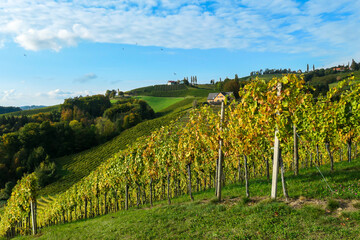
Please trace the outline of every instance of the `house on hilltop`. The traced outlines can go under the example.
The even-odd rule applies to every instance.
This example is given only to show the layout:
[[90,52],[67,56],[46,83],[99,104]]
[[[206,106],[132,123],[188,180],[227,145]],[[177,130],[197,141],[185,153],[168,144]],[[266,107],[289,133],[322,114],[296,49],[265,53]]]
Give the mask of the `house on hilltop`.
[[234,93],[232,92],[220,92],[218,93],[209,93],[207,100],[208,103],[211,104],[218,104],[224,101],[226,97],[227,98],[231,98],[229,97]]
[[178,83],[175,81],[169,81],[168,80],[167,85],[176,85]]

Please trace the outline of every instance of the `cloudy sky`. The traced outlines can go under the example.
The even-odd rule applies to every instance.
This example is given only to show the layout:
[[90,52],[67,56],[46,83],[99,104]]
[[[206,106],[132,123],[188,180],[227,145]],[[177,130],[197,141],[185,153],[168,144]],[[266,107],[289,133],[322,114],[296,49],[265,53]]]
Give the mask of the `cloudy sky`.
[[138,87],[165,83],[169,80],[180,79],[186,76],[197,75],[199,83],[208,83],[212,79],[249,75],[250,71],[268,68],[277,68],[306,69],[306,64],[314,65],[318,68],[331,66],[335,64],[345,64],[353,58],[360,62],[360,0],[312,0],[306,1],[284,0],[223,0],[213,1],[191,0],[15,0],[0,0],[0,106],[16,106],[36,104],[51,105],[63,102],[64,98],[102,93],[109,89],[129,90]]

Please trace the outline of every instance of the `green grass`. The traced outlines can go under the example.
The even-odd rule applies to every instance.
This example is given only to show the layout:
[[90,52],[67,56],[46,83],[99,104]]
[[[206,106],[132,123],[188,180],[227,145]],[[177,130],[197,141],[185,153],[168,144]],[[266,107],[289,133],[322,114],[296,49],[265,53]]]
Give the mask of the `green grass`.
[[166,114],[174,112],[178,112],[186,110],[193,107],[193,103],[195,100],[199,103],[197,104],[203,104],[201,103],[206,102],[206,98],[202,97],[187,97],[182,100],[160,111],[161,114]]
[[31,116],[40,113],[44,113],[51,112],[55,110],[60,110],[61,106],[62,105],[53,105],[55,106],[51,106],[42,108],[27,110],[20,111],[3,114],[0,114],[0,116]]
[[[205,190],[194,194],[195,202],[190,202],[187,195],[172,199],[172,205],[167,205],[165,201],[157,202],[153,208],[147,206],[143,209],[132,208],[128,211],[122,211],[90,219],[44,228],[35,239],[358,239],[360,232],[360,210],[330,212],[326,210],[326,202],[319,204],[312,202],[306,203],[306,200],[320,199],[342,201],[347,198],[360,202],[359,196],[354,194],[354,189],[360,194],[360,162],[358,158],[350,164],[346,162],[336,163],[334,172],[328,171],[329,166],[322,166],[320,169],[331,186],[335,189],[334,184],[348,186],[342,190],[347,195],[334,194],[327,188],[316,168],[301,170],[299,176],[295,176],[291,173],[286,174],[289,194],[292,199],[288,204],[282,200],[274,201],[268,199],[270,191],[270,183],[264,178],[250,180],[250,199],[244,198],[245,190],[243,184],[237,183],[225,186],[222,193],[225,200],[219,203],[214,199],[214,189]],[[305,203],[296,207],[292,207],[292,203],[298,200],[300,195]],[[16,239],[33,239],[34,237],[29,236]],[[278,187],[279,197],[281,196],[280,182]]]
[[143,100],[145,101],[152,107],[155,112],[158,112],[174,104],[183,100],[185,99],[182,96],[181,98],[177,97],[162,97],[144,96],[137,96],[134,98]]
[[327,203],[327,209],[331,210],[332,211],[333,211],[338,208],[340,207],[340,205],[339,201],[333,199],[329,199]]

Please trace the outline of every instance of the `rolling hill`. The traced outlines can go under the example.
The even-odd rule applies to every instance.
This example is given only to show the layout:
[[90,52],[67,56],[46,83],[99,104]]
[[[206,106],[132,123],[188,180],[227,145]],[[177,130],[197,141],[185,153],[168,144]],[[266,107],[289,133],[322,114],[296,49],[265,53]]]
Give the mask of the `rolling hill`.
[[215,85],[207,84],[202,84],[195,86],[189,86],[181,84],[182,85],[157,85],[140,88],[132,90],[126,93],[135,96],[143,96],[166,97],[184,97],[188,96],[199,97],[207,97],[209,93],[214,92],[215,90]]

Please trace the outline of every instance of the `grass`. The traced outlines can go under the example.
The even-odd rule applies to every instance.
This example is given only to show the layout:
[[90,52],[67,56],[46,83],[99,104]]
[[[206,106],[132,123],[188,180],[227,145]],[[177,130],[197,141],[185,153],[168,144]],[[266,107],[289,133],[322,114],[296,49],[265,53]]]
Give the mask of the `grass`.
[[206,102],[206,98],[202,97],[187,97],[182,100],[166,108],[161,110],[159,113],[162,114],[166,114],[176,112],[180,112],[188,109],[193,107],[193,103],[195,100],[200,104],[204,102]]
[[55,106],[51,106],[42,108],[27,110],[20,111],[3,114],[0,114],[0,116],[30,116],[41,113],[45,113],[55,111],[60,110],[61,105],[53,105]]
[[137,96],[134,98],[143,100],[145,101],[152,107],[155,112],[158,112],[174,104],[183,100],[185,99],[182,97],[162,97],[144,96]]
[[340,205],[339,201],[333,199],[329,199],[327,203],[327,209],[331,210],[329,211],[334,211],[336,209],[340,207]]
[[[317,204],[309,201],[316,199],[325,199],[339,203],[348,199],[360,202],[359,196],[346,188],[347,193],[344,197],[329,190],[315,167],[305,170],[301,170],[299,176],[295,176],[291,173],[286,174],[289,195],[292,199],[289,203],[282,200],[275,201],[267,199],[270,192],[270,183],[264,178],[250,179],[250,198],[245,198],[245,190],[243,184],[237,183],[225,186],[222,193],[225,200],[219,203],[214,197],[214,188],[194,193],[195,202],[190,202],[187,195],[172,199],[172,204],[167,206],[166,201],[157,202],[154,207],[145,206],[144,210],[133,208],[128,211],[122,211],[90,219],[44,228],[35,239],[357,239],[360,234],[360,209],[329,212],[326,208],[326,201],[322,204]],[[349,186],[360,183],[360,162],[358,158],[351,163],[344,162],[336,163],[334,172],[328,171],[329,166],[325,165],[320,168],[330,185],[338,184]],[[304,204],[295,206],[291,204],[301,199]],[[26,237],[19,237],[16,239],[33,239],[34,237],[28,236]],[[353,188],[359,193],[360,187],[358,186]]]

